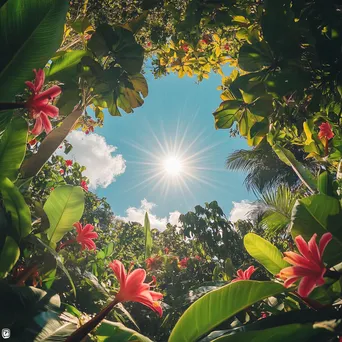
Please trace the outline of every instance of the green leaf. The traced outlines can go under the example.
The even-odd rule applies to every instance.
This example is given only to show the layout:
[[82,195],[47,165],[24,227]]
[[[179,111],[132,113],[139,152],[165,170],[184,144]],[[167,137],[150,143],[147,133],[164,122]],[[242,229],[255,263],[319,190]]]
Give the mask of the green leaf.
[[[60,52],[53,58],[49,68],[45,71],[46,77],[50,77],[60,72],[73,67],[80,63],[81,59],[85,56],[89,54],[89,52],[85,50],[75,50],[71,51],[64,51]],[[58,80],[58,75],[57,78]]]
[[10,213],[12,222],[13,229],[15,229],[15,234],[13,231],[13,237],[19,242],[21,238],[26,237],[31,231],[31,215],[30,210],[23,197],[17,187],[7,178],[0,178],[0,189],[2,196],[2,198],[6,211]]
[[244,342],[248,341],[253,342],[273,342],[277,341],[281,342],[290,340],[295,341],[307,342],[314,341],[323,341],[318,336],[322,337],[330,333],[326,329],[318,328],[314,328],[312,324],[291,324],[289,325],[281,326],[263,330],[257,331],[244,332],[236,334],[225,336],[220,337],[212,341],[215,342]]
[[152,238],[150,226],[150,222],[149,219],[148,214],[146,211],[144,222],[144,226],[145,244],[145,259],[146,259],[151,256],[152,248],[153,243]]
[[263,96],[254,101],[251,105],[248,106],[248,108],[251,112],[253,115],[265,117],[269,117],[273,112],[273,105],[272,98],[269,96]]
[[112,321],[103,320],[102,324],[96,329],[95,334],[98,342],[125,342],[129,341],[142,342],[152,342],[150,339],[133,330],[126,327],[121,323],[111,322]]
[[314,177],[309,170],[305,169],[305,167],[299,162],[296,159],[292,152],[283,147],[278,144],[276,144],[272,145],[272,147],[275,152],[282,161],[289,166],[291,166],[294,171],[300,179],[305,186],[313,193],[316,191],[316,181]]
[[225,101],[221,103],[219,108],[213,113],[215,120],[215,125],[217,129],[222,129],[231,128],[234,123],[237,119],[237,115],[243,103],[242,101],[236,100],[228,100],[230,101]]
[[282,269],[289,266],[289,264],[283,260],[283,256],[281,252],[272,244],[268,241],[257,235],[253,233],[247,233],[244,238],[244,245],[248,253],[267,269],[271,273],[274,275],[278,273]]
[[0,101],[13,101],[16,94],[22,93],[25,88],[25,81],[33,79],[33,69],[43,68],[59,47],[61,43],[64,29],[64,24],[68,7],[69,1],[65,0],[7,0],[0,8],[0,37],[1,45],[0,68]]
[[268,281],[263,282],[251,281],[241,281],[229,284],[206,294],[198,300],[186,310],[176,324],[170,335],[169,342],[182,342],[195,341],[202,336],[208,333],[222,323],[242,310],[261,300],[285,291],[284,287],[280,284]]
[[269,50],[268,45],[264,42],[256,42],[252,45],[246,43],[240,48],[238,61],[239,67],[245,71],[251,72],[260,70],[272,64],[271,54]]
[[333,191],[332,179],[330,176],[328,171],[324,171],[318,176],[317,185],[318,191],[322,194],[328,195],[332,196],[334,192]]
[[72,288],[75,298],[76,296],[76,289],[73,281],[71,277],[69,272],[64,265],[63,261],[60,256],[55,250],[45,243],[40,239],[37,236],[31,235],[30,238],[33,244],[34,244],[40,247],[44,247],[54,258],[56,261],[58,267],[64,272],[68,279]]
[[20,255],[20,250],[16,242],[11,236],[7,236],[5,240],[5,242],[0,253],[0,279],[4,278],[6,277],[8,272],[10,272],[18,260]]
[[49,240],[55,243],[61,240],[65,234],[73,229],[73,224],[78,221],[79,221],[83,214],[84,208],[84,193],[81,187],[78,186],[64,185],[53,190],[44,205],[44,210],[49,218],[50,226],[46,232]]
[[333,238],[326,248],[324,255],[324,260],[330,265],[334,265],[340,261],[342,256],[342,233],[341,224],[342,220],[340,204],[338,200],[332,197],[320,194],[304,198],[297,201],[292,212],[292,226],[291,233],[293,237],[300,235],[307,241],[316,233],[319,239],[324,233],[329,232],[333,233]]
[[111,242],[105,247],[104,252],[106,257],[108,257],[112,255],[114,251],[114,244],[115,243]]
[[25,119],[20,117],[16,117],[12,119],[0,141],[0,171],[1,177],[8,177],[11,181],[15,181],[17,179],[20,167],[25,155],[26,151],[26,147],[28,131],[28,127],[27,123]]

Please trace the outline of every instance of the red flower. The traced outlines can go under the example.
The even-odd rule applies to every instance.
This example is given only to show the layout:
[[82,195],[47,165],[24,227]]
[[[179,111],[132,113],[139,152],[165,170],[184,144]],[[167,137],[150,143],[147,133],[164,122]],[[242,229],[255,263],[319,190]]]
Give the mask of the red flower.
[[276,277],[278,277],[285,281],[283,285],[287,288],[300,279],[300,282],[298,290],[298,294],[302,297],[308,297],[316,286],[322,286],[325,282],[323,278],[326,270],[322,258],[323,253],[328,243],[331,241],[332,237],[331,233],[324,233],[319,242],[319,246],[317,245],[316,240],[317,234],[314,234],[307,244],[301,235],[295,237],[295,242],[301,255],[294,252],[285,252],[284,260],[293,265],[293,266],[282,269]]
[[189,45],[187,44],[183,44],[182,43],[181,48],[184,52],[188,52],[189,50]]
[[261,312],[261,319],[267,318],[268,317],[268,313],[266,312]]
[[334,136],[334,134],[332,130],[331,125],[327,122],[323,123],[319,126],[319,128],[320,130],[318,134],[319,139],[325,139],[329,140],[333,138]]
[[156,257],[151,257],[147,259],[146,260],[146,266],[148,270],[154,270],[159,269],[162,263],[162,259],[158,256],[154,256]]
[[82,180],[80,184],[82,188],[86,191],[88,191],[88,186],[86,181],[84,180]]
[[124,265],[118,260],[115,260],[108,265],[113,271],[120,283],[120,289],[116,296],[116,301],[121,302],[125,302],[129,301],[138,302],[148,307],[162,316],[162,308],[159,301],[164,297],[161,293],[150,291],[150,284],[144,283],[146,276],[145,270],[141,269],[137,269],[131,272],[126,273]]
[[237,277],[230,282],[232,283],[238,281],[245,280],[249,280],[251,276],[256,270],[254,266],[250,266],[247,270],[243,271],[244,270],[240,269],[237,271]]
[[224,46],[224,50],[228,51],[230,47],[228,43],[227,42]]
[[193,258],[196,259],[197,261],[201,261],[203,259],[199,256],[197,255]]
[[52,186],[50,190],[53,191],[54,190],[54,186],[53,188]]
[[185,268],[187,267],[188,262],[189,258],[188,257],[184,257],[186,258],[181,259],[179,263],[180,267]]
[[165,247],[164,249],[164,253],[167,254],[169,253],[169,248]]
[[152,45],[151,41],[150,43],[149,41],[147,44],[148,47],[151,47]]
[[83,228],[80,222],[78,222],[73,225],[76,229],[77,230],[77,234],[76,241],[80,244],[82,245],[81,250],[83,250],[87,248],[89,250],[95,250],[96,246],[93,240],[97,238],[98,236],[97,232],[93,232],[94,228],[94,226],[90,224],[86,224]]
[[48,103],[57,97],[61,92],[61,88],[58,86],[53,86],[42,93],[41,90],[44,84],[45,78],[44,70],[40,69],[37,72],[34,68],[34,71],[36,75],[35,82],[33,83],[29,81],[25,82],[32,92],[31,96],[27,101],[25,106],[29,109],[31,118],[36,120],[34,127],[31,134],[38,135],[44,130],[47,134],[51,132],[52,128],[51,124],[48,117],[57,117],[59,113],[59,109],[52,105]]
[[69,167],[73,165],[73,161],[71,160],[65,160],[65,163],[67,167]]
[[59,172],[61,175],[64,175],[65,171],[62,169],[60,169]]

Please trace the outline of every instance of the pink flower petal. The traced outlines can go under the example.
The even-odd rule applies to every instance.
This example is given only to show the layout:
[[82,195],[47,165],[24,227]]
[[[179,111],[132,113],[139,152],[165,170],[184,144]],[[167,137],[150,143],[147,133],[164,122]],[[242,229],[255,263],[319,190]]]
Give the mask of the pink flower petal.
[[327,245],[332,239],[332,234],[328,232],[328,233],[323,234],[320,240],[319,245],[319,249],[321,256],[322,256]]
[[55,85],[48,89],[43,92],[39,93],[36,97],[36,101],[48,100],[52,100],[58,96],[61,92],[61,88],[60,87]]
[[298,292],[298,294],[302,297],[308,297],[311,292],[312,292],[316,285],[316,279],[308,276],[302,279],[299,285]]
[[40,118],[41,116],[43,126],[46,133],[47,134],[48,134],[52,131],[52,127],[51,123],[46,114],[42,112],[40,115]]
[[311,254],[309,250],[308,246],[306,242],[301,235],[299,235],[295,238],[295,242],[296,244],[298,249],[303,256],[310,260],[311,258]]
[[37,116],[34,127],[31,132],[32,132],[33,135],[37,135],[41,134],[41,133],[43,129],[43,125],[42,120],[40,116]]

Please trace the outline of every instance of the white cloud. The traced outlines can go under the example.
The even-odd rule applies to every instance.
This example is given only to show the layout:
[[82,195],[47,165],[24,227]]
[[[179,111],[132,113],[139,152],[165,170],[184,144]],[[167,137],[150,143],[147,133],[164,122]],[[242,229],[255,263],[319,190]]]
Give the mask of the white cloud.
[[66,139],[72,144],[73,148],[68,155],[62,155],[67,159],[72,159],[76,161],[81,165],[85,166],[86,170],[82,173],[89,178],[91,188],[95,189],[99,186],[105,188],[115,181],[117,176],[125,172],[126,165],[125,160],[121,154],[112,155],[117,149],[117,147],[107,144],[105,138],[95,133],[87,135],[81,131],[72,131]]
[[230,210],[230,215],[229,219],[231,222],[235,222],[239,220],[248,220],[248,219],[252,220],[256,218],[256,214],[252,214],[251,211],[257,208],[261,209],[261,205],[259,204],[254,203],[247,200],[243,200],[240,202],[231,202],[233,203],[233,207],[231,211]]
[[157,206],[155,203],[149,202],[144,198],[141,203],[139,208],[135,207],[129,207],[126,211],[126,216],[124,217],[120,216],[116,216],[116,219],[125,221],[126,222],[137,222],[143,225],[144,221],[145,213],[148,212],[151,228],[155,228],[161,231],[165,230],[166,226],[168,222],[174,225],[178,223],[178,219],[180,215],[180,212],[176,211],[169,213],[169,218],[165,217],[159,217],[152,213],[152,209]]

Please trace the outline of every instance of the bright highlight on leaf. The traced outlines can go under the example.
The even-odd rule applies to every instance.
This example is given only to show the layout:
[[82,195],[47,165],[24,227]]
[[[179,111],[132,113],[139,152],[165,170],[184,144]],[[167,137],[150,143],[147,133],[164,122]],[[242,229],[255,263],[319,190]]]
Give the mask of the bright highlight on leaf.
[[177,176],[181,174],[183,170],[182,161],[178,158],[174,156],[172,156],[163,161],[163,165],[166,172],[171,176]]

